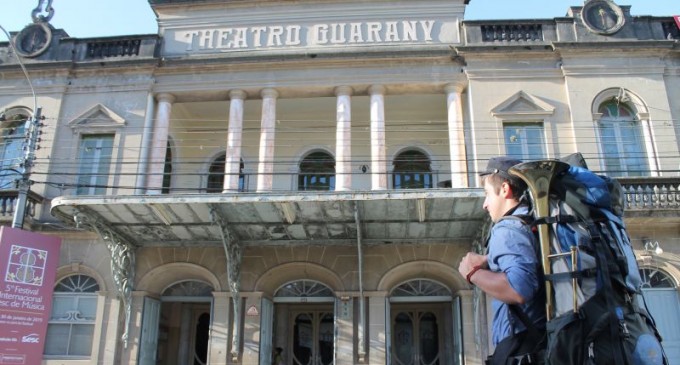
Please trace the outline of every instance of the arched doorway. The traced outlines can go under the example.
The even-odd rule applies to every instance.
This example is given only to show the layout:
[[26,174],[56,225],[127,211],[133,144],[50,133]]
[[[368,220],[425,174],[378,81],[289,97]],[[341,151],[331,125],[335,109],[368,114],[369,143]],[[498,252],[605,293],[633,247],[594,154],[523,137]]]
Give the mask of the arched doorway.
[[273,332],[273,348],[280,347],[283,351],[284,363],[294,365],[330,365],[334,363],[335,357],[334,339],[335,327],[334,305],[335,297],[332,290],[324,284],[313,280],[299,280],[285,283],[275,291],[274,300],[275,310]]
[[398,285],[390,292],[389,299],[390,324],[389,329],[389,364],[396,365],[438,365],[459,364],[462,356],[462,338],[460,322],[460,305],[458,300],[454,300],[450,290],[440,283],[432,280],[422,279],[413,279]]
[[673,277],[659,269],[651,267],[641,267],[640,274],[643,281],[642,290],[649,311],[655,320],[657,328],[663,339],[662,345],[671,364],[680,364],[680,299],[678,295],[678,290],[676,282]]
[[192,280],[178,282],[168,287],[162,292],[158,336],[158,355],[157,364],[170,365],[203,365],[207,364],[212,296],[213,287],[207,283]]
[[421,152],[416,150],[407,150],[396,156],[393,162],[394,167],[392,177],[393,189],[428,189],[433,187],[431,162],[428,156]]
[[335,189],[335,159],[329,153],[323,152],[313,152],[305,157],[299,165],[298,190],[303,191],[331,191]]

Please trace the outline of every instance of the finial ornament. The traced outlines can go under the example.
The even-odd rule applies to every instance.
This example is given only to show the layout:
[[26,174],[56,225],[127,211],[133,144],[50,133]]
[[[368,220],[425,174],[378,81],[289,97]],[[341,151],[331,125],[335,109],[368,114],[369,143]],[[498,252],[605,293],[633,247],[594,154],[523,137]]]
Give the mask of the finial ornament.
[[51,5],[53,0],[39,0],[36,8],[32,10],[31,15],[33,23],[28,25],[15,36],[13,41],[17,54],[23,57],[31,58],[39,56],[45,52],[49,47],[52,41],[52,29],[49,22],[54,14],[54,10]]
[[[34,23],[45,23],[50,21],[54,14],[54,10],[52,6],[52,0],[38,0],[38,6],[32,10],[31,15]],[[42,12],[46,12],[48,15],[41,15]]]

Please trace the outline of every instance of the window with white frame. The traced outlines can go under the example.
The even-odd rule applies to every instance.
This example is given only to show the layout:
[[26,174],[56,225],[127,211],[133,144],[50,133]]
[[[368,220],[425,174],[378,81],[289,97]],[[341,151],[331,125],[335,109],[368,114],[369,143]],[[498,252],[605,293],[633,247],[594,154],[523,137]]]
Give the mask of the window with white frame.
[[99,285],[94,278],[84,275],[73,275],[60,280],[55,287],[52,305],[52,310],[48,326],[44,352],[45,356],[87,357],[91,355],[92,344],[94,333],[98,298],[96,293],[99,289]]
[[600,141],[604,164],[607,174],[613,177],[636,176],[650,176],[647,154],[645,150],[641,124],[632,111],[624,104],[613,99],[602,104],[599,109],[601,117],[598,123],[600,135]]
[[545,135],[543,123],[536,122],[532,123],[512,122],[514,123],[505,123],[503,127],[504,131],[504,137],[506,152],[507,155],[515,157],[522,160],[532,160],[546,158],[545,145]]
[[109,175],[113,148],[114,134],[93,134],[91,135],[83,135],[80,142],[78,157],[78,174],[76,195],[98,195],[106,193],[108,187]]
[[20,166],[23,161],[23,143],[25,139],[26,123],[28,116],[23,114],[15,114],[6,118],[0,126],[0,189],[13,189],[16,185],[16,181],[20,176]]

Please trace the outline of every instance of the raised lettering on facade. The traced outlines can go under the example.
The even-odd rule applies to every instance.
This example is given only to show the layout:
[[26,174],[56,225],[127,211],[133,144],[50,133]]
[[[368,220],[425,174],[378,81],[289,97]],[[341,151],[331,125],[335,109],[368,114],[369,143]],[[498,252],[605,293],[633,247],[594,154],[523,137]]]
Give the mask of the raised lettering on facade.
[[437,22],[434,20],[406,20],[402,21],[322,23],[318,24],[304,25],[299,24],[213,28],[187,31],[183,32],[183,37],[186,44],[185,52],[204,52],[208,51],[260,49],[294,47],[318,47],[338,45],[413,43],[429,43],[434,41]]

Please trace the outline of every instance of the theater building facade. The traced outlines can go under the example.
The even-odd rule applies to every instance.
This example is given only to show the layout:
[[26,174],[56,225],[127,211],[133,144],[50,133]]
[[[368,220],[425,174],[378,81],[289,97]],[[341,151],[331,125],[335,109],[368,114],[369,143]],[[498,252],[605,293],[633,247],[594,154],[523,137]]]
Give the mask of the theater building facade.
[[[645,295],[661,329],[670,359],[680,359],[680,218],[680,32],[675,18],[642,16],[645,11],[603,0],[580,2],[552,19],[464,21],[468,0],[280,1],[149,0],[158,22],[158,34],[76,39],[38,19],[32,28],[12,32],[13,43],[0,43],[0,105],[3,146],[2,223],[11,222],[20,152],[24,121],[40,107],[45,118],[33,168],[25,229],[58,236],[63,240],[42,364],[227,364],[270,365],[277,347],[286,365],[374,364],[423,365],[480,364],[491,351],[489,301],[457,272],[458,263],[468,250],[482,251],[489,224],[477,173],[493,155],[510,154],[525,159],[554,158],[581,151],[591,169],[620,179],[626,193],[626,220],[645,280]],[[19,60],[31,78],[29,86]]]

